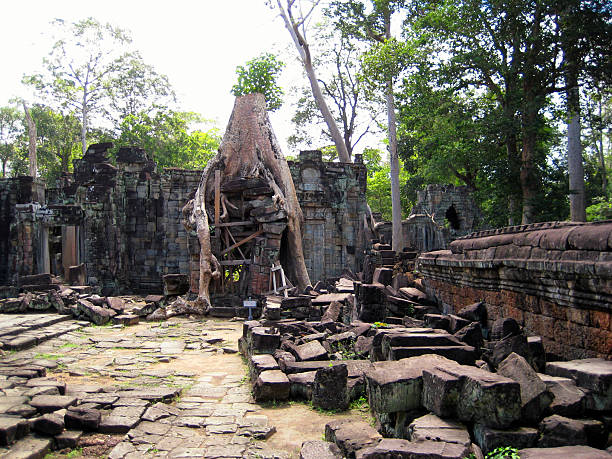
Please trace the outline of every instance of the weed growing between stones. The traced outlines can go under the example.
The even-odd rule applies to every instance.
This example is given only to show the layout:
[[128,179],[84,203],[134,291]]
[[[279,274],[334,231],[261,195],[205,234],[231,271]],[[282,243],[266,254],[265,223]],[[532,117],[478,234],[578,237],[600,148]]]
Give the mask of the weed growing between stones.
[[35,354],[33,358],[37,360],[56,360],[64,356],[62,355],[55,354],[37,353],[39,354]]
[[[517,448],[509,446],[504,447],[499,447],[490,452],[485,455],[485,459],[521,459]],[[475,459],[474,453],[473,453],[466,457],[466,459]]]

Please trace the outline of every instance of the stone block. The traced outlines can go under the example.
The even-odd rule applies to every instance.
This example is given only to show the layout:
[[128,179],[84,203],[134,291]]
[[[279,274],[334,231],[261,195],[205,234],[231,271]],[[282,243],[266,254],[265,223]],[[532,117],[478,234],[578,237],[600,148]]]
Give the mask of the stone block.
[[261,373],[255,382],[253,389],[254,398],[259,402],[263,401],[280,400],[285,400],[289,398],[291,385],[286,375],[281,370],[268,370]]
[[29,402],[31,406],[35,408],[42,413],[49,413],[75,405],[77,401],[77,397],[68,395],[40,395],[35,397]]
[[293,347],[291,351],[296,357],[297,361],[311,361],[326,360],[329,358],[327,350],[325,349],[319,341],[314,340],[304,344]]
[[542,448],[528,448],[519,450],[520,459],[557,459],[561,458],[584,459],[609,459],[610,455],[608,452],[590,447],[581,445],[582,446],[571,446]]
[[300,452],[300,459],[342,459],[342,453],[336,444],[330,442],[318,440],[311,440],[303,442]]
[[445,459],[462,459],[470,454],[470,448],[459,444],[430,441],[424,441],[412,442],[407,440],[386,438],[380,441],[376,446],[366,447],[356,452],[356,459],[402,458]]
[[280,346],[280,334],[278,330],[262,327],[254,327],[249,330],[247,337],[247,341],[249,346],[249,352],[257,354],[273,354]]
[[354,457],[356,452],[361,449],[377,445],[382,440],[382,436],[371,426],[367,423],[363,421],[339,420],[335,420],[326,424],[325,429],[325,440],[335,443],[346,457]]
[[52,438],[43,438],[32,436],[27,437],[23,438],[15,443],[8,452],[2,455],[2,459],[39,459],[44,458],[47,453],[51,450],[52,444]]
[[425,355],[395,361],[375,362],[372,368],[365,372],[368,397],[371,409],[376,413],[390,413],[417,410],[422,406],[421,399],[423,384],[423,371],[441,366],[456,364],[448,359],[434,355]]
[[458,444],[468,448],[471,444],[470,435],[465,425],[455,421],[442,419],[434,414],[428,414],[414,420],[409,424],[408,429],[409,439],[412,441],[433,441]]
[[502,430],[493,428],[480,424],[476,424],[473,429],[475,442],[479,445],[485,455],[496,448],[507,446],[512,446],[519,449],[526,448],[530,448],[535,446],[538,440],[539,435],[537,429],[528,427],[520,427],[513,429]]
[[97,431],[101,420],[101,412],[96,409],[92,409],[77,407],[71,407],[66,412],[64,419],[65,424],[68,429],[87,431]]
[[346,364],[340,364],[329,367],[323,368],[316,371],[313,388],[312,399],[313,405],[324,410],[330,410],[343,411],[348,408],[349,400],[347,390],[347,384],[348,372]]
[[252,355],[249,359],[248,365],[249,367],[251,379],[255,380],[261,372],[265,371],[274,370],[278,370],[279,366],[276,360],[272,355],[266,354],[262,354],[260,355]]
[[65,426],[64,421],[63,415],[56,413],[47,413],[32,420],[31,423],[32,429],[36,432],[44,435],[53,436],[59,434],[63,431]]
[[521,418],[528,423],[533,422],[537,422],[553,400],[553,396],[548,389],[546,385],[525,359],[517,354],[513,353],[498,365],[497,373],[513,380],[520,384],[521,401]]
[[585,412],[587,401],[589,391],[578,387],[573,379],[569,378],[551,376],[543,374],[538,374],[554,397],[552,402],[549,407],[550,413],[575,418],[580,418]]
[[0,446],[8,446],[28,434],[31,425],[25,420],[17,417],[0,416]]
[[600,448],[605,447],[608,438],[606,429],[601,421],[591,420],[578,420],[565,417],[558,415],[552,415],[542,420],[539,426],[540,437],[537,446],[543,448],[577,445],[588,445]]
[[[426,408],[441,416],[450,416],[466,422],[479,422],[488,426],[500,428],[507,427],[520,418],[521,408],[520,388],[519,384],[505,377],[477,368],[455,364],[447,365],[438,365],[426,370],[431,374],[423,379],[423,400]],[[453,403],[456,409],[452,413]]]
[[612,361],[600,359],[584,359],[565,362],[551,362],[547,363],[545,372],[550,375],[571,378],[575,381],[578,386],[587,389],[591,391],[591,396],[588,401],[588,408],[597,411],[606,411],[612,409]]
[[312,400],[313,388],[315,379],[316,371],[309,371],[300,373],[288,374],[287,376],[291,384],[290,393],[290,398],[293,399]]

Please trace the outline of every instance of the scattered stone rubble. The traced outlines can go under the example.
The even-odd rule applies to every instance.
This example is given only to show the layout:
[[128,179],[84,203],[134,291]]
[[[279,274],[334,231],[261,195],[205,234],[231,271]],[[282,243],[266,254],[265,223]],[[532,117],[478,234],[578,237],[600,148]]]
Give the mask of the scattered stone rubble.
[[377,427],[337,421],[329,422],[325,431],[326,442],[305,442],[301,457],[408,457],[463,458],[474,451],[486,453],[500,446],[515,446],[534,458],[541,449],[546,453],[556,448],[570,457],[589,454],[593,457],[607,457],[608,435],[612,419],[609,415],[612,401],[612,361],[590,359],[567,362],[547,362],[541,339],[536,336],[526,337],[514,319],[500,319],[487,328],[486,307],[481,303],[472,304],[451,315],[441,314],[423,291],[422,285],[410,275],[394,273],[390,267],[374,268],[371,283],[353,282],[344,277],[335,285],[342,293],[334,292],[334,286],[327,285],[323,294],[311,291],[310,309],[298,312],[298,318],[290,318],[292,301],[303,302],[305,297],[273,298],[260,319],[245,322],[239,348],[247,360],[255,399],[260,402],[274,400],[307,400],[320,409],[342,411],[354,400],[366,396]]

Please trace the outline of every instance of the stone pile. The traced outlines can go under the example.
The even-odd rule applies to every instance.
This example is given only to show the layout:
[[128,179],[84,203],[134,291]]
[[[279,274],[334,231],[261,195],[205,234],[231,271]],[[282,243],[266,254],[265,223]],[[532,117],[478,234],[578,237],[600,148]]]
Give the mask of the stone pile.
[[[580,445],[579,450],[592,452],[596,458],[607,445],[612,395],[612,362],[596,359],[571,362],[547,362],[540,337],[527,337],[513,319],[500,319],[487,328],[486,309],[482,303],[471,304],[452,316],[435,313],[422,291],[414,287],[398,287],[406,301],[430,310],[418,319],[405,315],[398,324],[355,320],[359,312],[376,310],[367,300],[379,295],[381,306],[388,300],[389,285],[398,277],[378,267],[376,274],[377,285],[355,282],[355,305],[351,293],[325,293],[312,299],[312,304],[322,304],[322,320],[310,321],[292,319],[245,321],[238,347],[247,360],[255,399],[259,401],[296,399],[309,401],[321,409],[343,411],[354,400],[366,397],[378,428],[331,422],[326,431],[326,444],[306,443],[301,457],[312,457],[323,450],[332,457],[452,457],[463,458],[476,448],[486,453],[502,446],[537,449]],[[340,294],[344,302],[319,303],[318,298],[340,299]]]
[[[90,286],[67,286],[52,282],[46,290],[39,285],[31,286],[31,291],[26,291],[13,298],[0,299],[0,313],[11,314],[46,313],[45,321],[51,320],[58,324],[54,336],[83,326],[83,324],[75,325],[71,318],[93,324],[102,325],[112,322],[113,324],[132,325],[138,324],[140,318],[147,318],[151,320],[161,320],[174,315],[194,313],[184,301],[175,300],[166,309],[166,303],[173,298],[160,295],[149,295],[145,297],[106,297],[95,294]],[[8,350],[23,349],[37,344],[41,339],[21,326],[16,328],[10,327],[1,331],[0,340]],[[32,328],[36,329],[36,317],[32,317]],[[52,337],[48,329],[46,339]],[[51,312],[59,314],[51,316]],[[64,325],[60,324],[69,321]]]

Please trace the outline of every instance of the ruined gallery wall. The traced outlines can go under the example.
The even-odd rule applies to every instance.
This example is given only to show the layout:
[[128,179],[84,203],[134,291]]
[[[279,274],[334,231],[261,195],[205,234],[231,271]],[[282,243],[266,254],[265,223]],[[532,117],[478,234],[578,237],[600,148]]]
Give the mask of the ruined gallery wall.
[[[167,169],[158,174],[146,158],[135,156],[128,151],[123,156],[119,155],[116,168],[106,162],[80,165],[84,169],[93,168],[92,180],[80,183],[75,192],[75,202],[83,208],[82,237],[84,242],[83,261],[86,265],[88,284],[98,285],[109,291],[162,292],[161,275],[175,273],[188,274],[190,269],[189,246],[195,242],[187,233],[181,223],[182,209],[199,183],[201,172],[176,169]],[[81,180],[77,172],[75,178],[78,184]]]
[[[0,181],[0,217],[2,221],[0,237],[0,285],[17,285],[18,276],[49,271],[49,259],[54,257],[52,240],[66,225],[76,228],[78,263],[85,263],[88,284],[100,286],[106,293],[128,292],[157,292],[162,290],[161,275],[173,273],[191,274],[192,279],[197,278],[199,267],[199,244],[195,234],[188,234],[181,223],[182,209],[198,185],[202,172],[168,168],[159,174],[144,152],[131,148],[120,149],[116,166],[109,162],[107,151],[109,143],[90,146],[84,158],[76,161],[74,177],[48,193],[51,197],[46,205],[41,194],[42,186],[25,177]],[[322,161],[320,152],[304,152],[298,161],[289,163],[304,216],[304,244],[307,267],[312,281],[338,276],[345,267],[360,271],[364,249],[363,226],[365,211],[366,170],[358,155],[354,164],[328,163]]]
[[612,352],[612,222],[581,224],[556,222],[512,227],[478,233],[452,242],[449,250],[427,253],[418,258],[417,266],[430,293],[443,304],[447,312],[456,312],[464,306],[479,301],[486,302],[489,323],[500,317],[511,317],[517,320],[529,334],[542,336],[547,352],[562,359],[593,357],[611,358]]
[[[409,215],[402,223],[404,241],[403,246],[418,252],[426,252],[448,248],[449,243],[453,240],[471,233],[482,225],[482,215],[467,186],[430,184],[421,190],[417,191],[417,202],[411,210]],[[392,227],[391,222],[382,222],[377,225],[377,230],[383,242],[391,243],[392,235]]]
[[366,211],[366,202],[365,197],[367,182],[367,171],[360,155],[355,155],[354,163],[340,163],[323,161],[321,151],[301,151],[298,161],[290,161],[289,165],[299,201],[304,215],[304,225],[303,246],[306,265],[312,282],[340,276],[344,268],[348,268],[356,272],[361,271],[365,247],[364,226]]
[[[25,234],[20,234],[15,226],[19,206],[25,206],[31,202],[44,202],[44,185],[35,181],[30,177],[19,177],[8,179],[0,179],[0,286],[9,284],[12,273],[19,270],[27,271],[33,269],[33,263],[32,228],[31,225]],[[23,267],[16,265],[16,258],[13,256],[19,245],[24,263]]]

